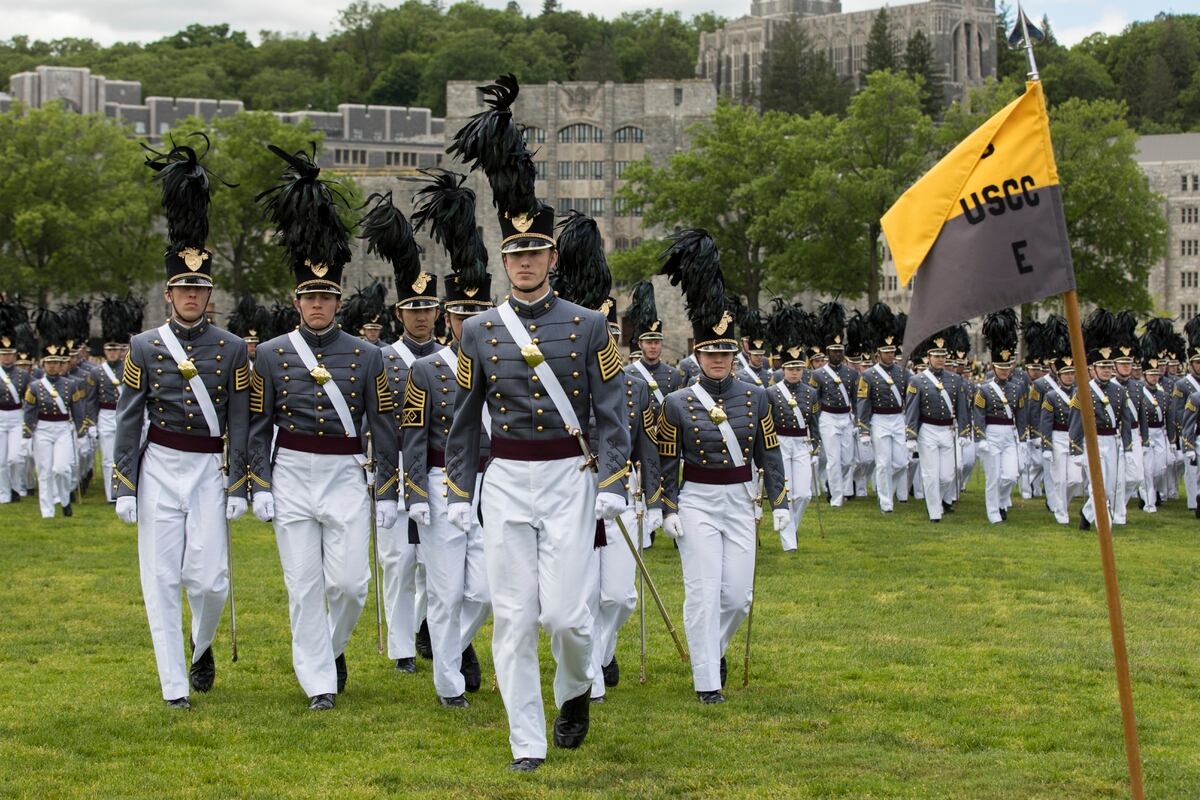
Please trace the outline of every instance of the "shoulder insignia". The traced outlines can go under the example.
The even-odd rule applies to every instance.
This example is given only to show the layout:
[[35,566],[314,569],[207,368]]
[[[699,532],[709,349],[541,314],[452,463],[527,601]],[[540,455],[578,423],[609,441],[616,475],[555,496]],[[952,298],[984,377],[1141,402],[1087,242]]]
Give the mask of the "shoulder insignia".
[[250,383],[250,370],[248,362],[239,367],[235,370],[234,391],[237,392],[245,391],[248,387]]
[[401,427],[410,428],[423,428],[425,421],[425,408],[427,392],[418,387],[413,383],[411,371],[404,390],[403,405],[401,415]]
[[473,363],[471,358],[463,352],[459,352],[457,360],[456,377],[456,381],[462,390],[469,391],[471,387],[473,368]]
[[655,428],[658,450],[660,457],[676,457],[678,453],[677,428],[667,420],[664,407],[660,412]]
[[37,405],[37,397],[31,385],[26,388],[24,399],[26,403],[33,405]]
[[642,413],[642,418],[644,430],[653,437],[655,428],[655,418],[651,409],[647,406]]
[[87,390],[83,388],[80,388],[73,393],[71,397],[72,402],[77,402],[87,397]]
[[1185,410],[1190,412],[1194,412],[1198,409],[1192,402],[1190,398],[1185,402]]
[[981,392],[977,391],[974,398],[974,405],[978,408],[982,409],[986,409],[986,400]]
[[390,391],[386,371],[382,367],[380,372],[376,378],[376,389],[379,411],[385,413],[394,412],[395,404]]
[[1046,411],[1053,412],[1054,408],[1048,396],[1042,403],[1041,408]]
[[621,360],[619,351],[615,342],[611,335],[607,335],[607,344],[597,355],[600,372],[602,381],[607,382],[621,371]]
[[1031,384],[1029,395],[1030,399],[1035,401],[1040,400],[1041,396],[1036,386]]
[[760,425],[763,435],[765,448],[769,450],[778,447],[778,439],[773,420],[773,415],[765,414],[760,419]]
[[909,383],[907,390],[907,394],[914,394],[914,395],[919,393],[917,386],[913,383]]
[[142,370],[133,361],[131,354],[125,361],[122,379],[127,386],[135,390],[141,390]]
[[250,412],[259,414],[264,413],[264,392],[265,388],[263,376],[255,369],[250,376],[250,387],[249,408]]
[[1078,401],[1078,395],[1073,395],[1070,399],[1069,403],[1069,407],[1077,409],[1080,407]]
[[869,386],[865,378],[860,378],[858,385],[857,397],[862,398],[868,397],[869,393]]

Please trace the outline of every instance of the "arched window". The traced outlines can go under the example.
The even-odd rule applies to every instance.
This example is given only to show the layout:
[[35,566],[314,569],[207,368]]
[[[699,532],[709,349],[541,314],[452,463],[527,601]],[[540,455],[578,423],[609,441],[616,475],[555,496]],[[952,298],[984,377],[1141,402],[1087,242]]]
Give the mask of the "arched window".
[[624,237],[616,237],[614,245],[616,251],[623,251],[629,249],[629,241]]
[[573,123],[558,130],[557,139],[559,143],[603,143],[604,139],[603,129],[588,123]]
[[534,144],[541,144],[546,142],[546,130],[536,127],[529,126],[524,128],[522,132],[524,140],[527,145]]
[[626,126],[617,130],[614,135],[614,141],[617,143],[644,143],[644,133],[643,129],[633,126]]

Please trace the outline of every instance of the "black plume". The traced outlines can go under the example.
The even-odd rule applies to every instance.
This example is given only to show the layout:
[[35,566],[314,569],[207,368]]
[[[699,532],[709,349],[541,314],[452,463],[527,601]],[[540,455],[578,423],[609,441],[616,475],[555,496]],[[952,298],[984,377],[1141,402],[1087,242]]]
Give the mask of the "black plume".
[[161,202],[167,221],[169,246],[169,252],[178,252],[185,248],[205,249],[209,229],[208,214],[211,197],[210,173],[202,163],[202,159],[209,149],[209,139],[204,133],[196,132],[187,137],[203,139],[206,151],[198,155],[193,147],[182,145],[174,145],[165,153],[159,152],[142,143],[142,147],[150,153],[145,159],[145,164],[155,171],[155,180],[159,181],[162,195]]
[[460,159],[473,170],[482,169],[487,176],[493,193],[493,204],[510,215],[535,214],[540,206],[535,195],[536,168],[524,140],[523,131],[513,118],[511,108],[519,94],[519,85],[514,74],[499,76],[496,83],[480,87],[487,109],[474,115],[454,136],[447,153]]
[[[463,185],[467,176],[440,168],[421,169],[430,180],[415,194],[414,203],[417,207],[412,216],[414,228],[421,231],[428,224],[430,236],[450,255],[451,268],[457,276],[458,285],[463,288],[482,287],[486,281],[488,256],[476,223],[476,194]],[[407,285],[417,278],[414,272],[412,279],[403,282],[397,277],[397,285]]]
[[903,342],[908,316],[906,312],[900,312],[895,315],[895,326],[894,328],[897,342]]
[[129,307],[124,299],[113,297],[106,297],[101,301],[99,309],[102,335],[104,343],[112,342],[123,343],[128,342],[130,333],[129,312]]
[[703,229],[689,229],[680,232],[670,237],[670,245],[658,256],[661,262],[660,273],[668,277],[672,285],[682,285],[688,317],[694,326],[703,326],[707,330],[718,324],[728,309],[723,275],[720,268],[719,253],[713,240]]
[[273,336],[283,335],[290,332],[299,326],[300,320],[298,311],[289,303],[276,302],[273,307],[271,313],[272,320],[271,329]]
[[551,286],[558,295],[589,309],[598,309],[609,296],[612,284],[612,278],[604,253],[603,240],[594,219],[573,210],[556,225],[558,229],[557,247],[559,254],[556,270],[550,277]]
[[23,354],[36,358],[38,351],[38,343],[33,328],[28,321],[24,321],[16,327],[13,337],[14,347],[18,351],[18,355]]
[[799,306],[790,304],[780,298],[776,298],[773,302],[775,307],[767,320],[767,339],[779,350],[804,345],[806,338],[807,315]]
[[69,326],[62,313],[53,311],[43,307],[36,310],[33,316],[39,339],[45,344],[64,345],[69,336]]
[[6,298],[0,301],[0,336],[5,336],[14,341],[21,325],[27,323],[28,315],[26,310],[19,300],[10,300]]
[[1172,319],[1160,317],[1152,317],[1144,322],[1144,329],[1147,334],[1151,334],[1159,345],[1165,348],[1176,334]]
[[253,330],[262,341],[273,338],[272,329],[272,316],[270,311],[256,302],[249,294],[241,296],[227,320],[227,327],[229,331],[240,337],[245,337]]
[[1042,329],[1042,342],[1045,349],[1044,358],[1049,359],[1071,355],[1071,348],[1069,330],[1066,320],[1062,315],[1052,314],[1047,318]]
[[[392,203],[391,191],[384,193],[374,193],[368,197],[365,205],[375,204],[359,223],[361,233],[359,238],[365,240],[367,252],[375,254],[392,265],[396,286],[408,286],[417,280],[421,270],[420,251],[413,234],[413,228],[403,214]],[[384,291],[384,303],[387,298]]]
[[825,340],[844,333],[846,325],[846,311],[840,302],[835,300],[821,304],[818,310],[818,332]]
[[1116,314],[1117,336],[1116,345],[1120,347],[1131,347],[1135,345],[1137,340],[1136,329],[1138,325],[1138,321],[1136,316],[1131,310],[1122,310]]
[[953,358],[958,358],[958,353],[966,354],[970,352],[972,347],[966,324],[960,324],[946,329],[945,334],[947,348]]
[[854,355],[869,354],[873,349],[873,333],[868,322],[868,318],[862,315],[860,311],[855,310],[847,323],[847,340],[845,349],[848,354]]
[[1015,311],[1012,307],[985,315],[982,327],[982,334],[992,350],[997,351],[1006,349],[1015,353],[1018,342],[1018,319]]
[[899,345],[900,341],[896,333],[896,316],[889,306],[881,302],[876,302],[869,310],[866,316],[872,336],[871,350],[885,345],[887,336],[892,336],[894,344]]
[[345,300],[338,316],[343,329],[357,335],[365,324],[375,322],[387,329],[387,294],[386,285],[377,280],[365,287],[361,287]]
[[630,347],[635,346],[639,335],[647,330],[658,319],[653,284],[648,279],[637,282],[632,288],[630,305],[626,314],[631,326],[631,338]]
[[254,200],[262,205],[264,215],[275,229],[274,241],[289,252],[293,266],[308,260],[313,264],[341,266],[350,261],[349,232],[338,213],[338,205],[347,206],[346,199],[333,182],[319,179],[320,169],[311,154],[300,151],[290,155],[274,145],[267,145],[268,149],[287,164],[281,183],[258,194]]
[[[1107,346],[1115,346],[1118,330],[1116,318],[1108,310],[1101,308],[1096,308],[1088,317],[1083,324],[1083,333],[1088,349]],[[1200,334],[1200,324],[1197,324],[1197,333]]]
[[767,319],[760,309],[747,309],[739,323],[740,335],[745,338],[757,341],[767,339],[766,331]]
[[1185,323],[1184,330],[1189,346],[1194,349],[1200,347],[1200,314],[1197,314]]
[[76,347],[86,342],[90,337],[90,329],[91,307],[89,302],[81,300],[60,307],[60,317],[64,326],[64,333],[67,339],[71,340]]

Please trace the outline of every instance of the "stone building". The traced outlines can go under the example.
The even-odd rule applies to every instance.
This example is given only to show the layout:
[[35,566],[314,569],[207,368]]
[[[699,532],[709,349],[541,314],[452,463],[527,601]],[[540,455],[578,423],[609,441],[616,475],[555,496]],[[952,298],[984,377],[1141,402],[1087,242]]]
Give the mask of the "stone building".
[[1178,318],[1181,324],[1200,312],[1200,133],[1144,135],[1138,139],[1135,158],[1150,182],[1151,189],[1163,196],[1163,212],[1168,224],[1168,241],[1165,257],[1151,271],[1149,289],[1157,311]]
[[[878,9],[842,13],[839,0],[752,0],[750,14],[732,21],[719,31],[701,34],[696,75],[712,82],[720,94],[736,99],[761,97],[763,59],[779,26],[796,19],[806,31],[816,52],[825,54],[838,75],[858,86],[863,76],[869,33]],[[931,0],[924,2],[886,7],[893,33],[903,42],[919,29],[930,39],[936,62],[941,64],[947,101],[961,97],[967,87],[981,84],[987,76],[995,76],[996,56],[994,51],[996,18],[994,0]]]

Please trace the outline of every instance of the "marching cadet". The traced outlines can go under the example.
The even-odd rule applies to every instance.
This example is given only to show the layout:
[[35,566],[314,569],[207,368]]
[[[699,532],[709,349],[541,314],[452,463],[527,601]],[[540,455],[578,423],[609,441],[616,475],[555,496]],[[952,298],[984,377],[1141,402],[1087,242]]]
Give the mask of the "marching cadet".
[[[1183,328],[1188,341],[1182,355],[1186,360],[1186,372],[1176,380],[1171,393],[1171,403],[1177,420],[1183,425],[1186,418],[1184,407],[1191,395],[1200,391],[1200,313],[1190,319]],[[1177,438],[1181,452],[1186,505],[1189,510],[1194,510],[1200,518],[1200,470],[1192,456],[1193,450],[1186,445],[1187,438],[1195,436],[1195,431],[1179,430]]]
[[[418,250],[407,221],[393,205],[389,193],[378,197],[377,212],[364,223],[363,232],[369,251],[377,253],[392,264],[398,300],[392,312],[403,332],[394,342],[383,347],[382,354],[391,397],[396,436],[401,437],[403,395],[410,370],[416,361],[443,349],[433,336],[440,307],[436,276],[421,269]],[[397,524],[388,531],[378,532],[379,556],[383,572],[382,592],[387,626],[387,654],[401,673],[416,673],[416,653],[432,658],[430,633],[427,621],[425,579],[421,548],[417,545],[405,509],[400,509]],[[461,176],[438,170],[426,172],[433,180],[430,189],[459,182]],[[413,219],[418,228],[426,222],[426,211],[418,210]],[[399,468],[404,471],[403,452]],[[364,313],[373,313],[368,303]]]
[[1143,355],[1142,367],[1144,380],[1135,401],[1141,423],[1140,434],[1142,438],[1143,466],[1143,484],[1140,491],[1144,502],[1143,510],[1147,513],[1156,513],[1159,500],[1165,492],[1167,475],[1167,460],[1168,448],[1166,433],[1171,410],[1167,395],[1160,382],[1161,374],[1159,354],[1163,350],[1152,332],[1146,332],[1139,340],[1139,348]]
[[[249,370],[242,340],[208,322],[206,310],[212,289],[212,253],[206,249],[210,193],[208,175],[191,147],[179,146],[146,160],[162,187],[162,200],[167,219],[169,246],[165,255],[166,287],[162,298],[171,306],[171,318],[160,327],[134,335],[122,371],[123,386],[117,404],[112,473],[118,519],[137,526],[140,576],[163,698],[171,708],[190,709],[188,684],[199,693],[211,690],[215,679],[215,664],[211,648],[229,589],[227,521],[240,517],[245,511]],[[186,590],[191,616],[192,659],[185,661],[180,589]],[[147,443],[143,449],[143,422],[148,412],[150,423]]]
[[683,385],[689,385],[694,382],[699,374],[699,367],[694,354],[688,354],[678,362],[677,369],[683,374]]
[[814,495],[816,462],[819,450],[819,431],[817,422],[819,403],[816,390],[804,380],[805,363],[806,315],[797,306],[781,305],[771,315],[769,322],[770,337],[781,351],[782,375],[767,391],[774,426],[779,442],[779,451],[783,466],[791,516],[791,527],[779,532],[782,549],[786,552],[797,550],[797,534],[804,512]]
[[985,475],[985,505],[989,523],[998,524],[1007,520],[1007,511],[1012,505],[1012,493],[1019,479],[1019,448],[1025,416],[1026,389],[1022,383],[1011,380],[1017,345],[1017,317],[1012,308],[986,315],[982,331],[990,349],[993,378],[979,385],[975,391],[973,403],[973,421]]
[[25,489],[26,453],[29,448],[23,435],[23,400],[30,377],[27,371],[17,367],[18,327],[25,323],[25,311],[17,304],[0,299],[0,504],[20,501]]
[[857,419],[860,435],[869,438],[874,458],[874,484],[882,513],[892,513],[894,499],[905,503],[908,498],[907,473],[910,456],[906,441],[904,396],[907,390],[908,375],[903,365],[896,362],[897,341],[894,315],[886,305],[877,302],[870,311],[868,317],[872,342],[878,361],[863,372],[858,383],[857,398]]
[[1179,498],[1179,484],[1183,482],[1184,463],[1179,434],[1181,419],[1177,413],[1173,399],[1174,388],[1182,377],[1179,372],[1186,348],[1186,341],[1175,330],[1172,320],[1155,316],[1145,323],[1145,331],[1153,336],[1161,348],[1160,357],[1160,383],[1167,397],[1167,407],[1171,412],[1168,417],[1165,435],[1168,444],[1167,457],[1167,474],[1164,479],[1165,488],[1158,498],[1161,503]]
[[64,517],[73,516],[71,500],[80,444],[87,434],[83,422],[86,411],[87,389],[67,373],[71,350],[67,344],[66,335],[67,324],[60,314],[46,309],[36,311],[36,322],[42,343],[42,376],[29,380],[24,394],[23,436],[31,441],[37,470],[39,507],[42,518],[54,518],[56,505],[61,505]]
[[[856,377],[850,386],[856,395],[863,374],[874,364],[872,336],[867,318],[856,309],[847,324],[846,362],[853,368]],[[853,468],[851,472],[854,498],[865,498],[868,493],[868,486],[873,477],[875,458],[869,431],[864,433],[855,420],[856,428],[854,438],[855,447]],[[852,404],[852,414],[857,417],[857,396]]]
[[1038,336],[1038,347],[1043,363],[1050,366],[1049,373],[1038,381],[1038,404],[1029,408],[1032,430],[1040,448],[1039,459],[1042,464],[1042,471],[1047,506],[1059,524],[1069,524],[1069,503],[1081,490],[1082,475],[1071,456],[1069,432],[1071,400],[1075,390],[1075,369],[1071,353],[1068,329],[1064,318],[1056,314],[1047,319]]
[[1022,327],[1025,345],[1023,367],[1026,410],[1021,431],[1021,445],[1019,449],[1020,485],[1023,499],[1044,496],[1044,474],[1041,443],[1036,424],[1048,371],[1043,359],[1042,344],[1044,333],[1043,321],[1029,319]]
[[944,513],[953,512],[957,494],[955,463],[956,439],[972,425],[968,401],[959,376],[945,368],[950,331],[941,331],[919,345],[912,355],[916,361],[926,359],[928,366],[911,377],[908,382],[905,406],[905,421],[909,452],[917,454],[920,478],[929,519],[936,523],[941,521]]
[[73,481],[82,494],[89,488],[94,469],[95,453],[97,441],[96,422],[99,410],[98,377],[90,361],[90,351],[88,345],[91,309],[89,303],[83,300],[61,307],[60,314],[66,328],[67,344],[70,354],[66,375],[76,380],[85,393],[82,419],[78,422],[86,431],[86,436],[80,439]]
[[[483,547],[483,531],[476,502],[469,529],[464,531],[449,523],[447,487],[445,482],[447,442],[459,390],[455,376],[463,321],[491,307],[491,281],[487,269],[487,253],[475,224],[475,193],[461,186],[465,176],[437,170],[433,181],[416,194],[419,206],[413,217],[420,228],[428,223],[432,237],[447,249],[453,273],[447,279],[442,302],[449,321],[450,344],[415,360],[407,373],[402,399],[402,434],[403,490],[409,518],[418,535],[426,575],[427,625],[433,663],[433,684],[441,705],[451,708],[468,708],[464,692],[477,692],[481,684],[481,666],[472,642],[491,612]],[[490,449],[491,424],[488,418],[479,433],[479,470],[475,498]],[[399,312],[417,332],[425,331],[425,311],[410,305]],[[397,276],[397,285],[412,285],[421,267],[413,258],[406,274]],[[403,348],[420,347],[420,343],[404,338],[398,344]],[[401,233],[396,239],[407,242],[412,238]],[[405,260],[395,260],[403,269]]]
[[124,362],[131,335],[140,332],[141,312],[139,305],[131,300],[111,297],[103,300],[100,309],[104,359],[100,365],[101,374],[97,383],[98,410],[97,425],[106,500],[114,504],[116,500],[112,470],[115,456],[116,414],[119,397],[123,390],[122,379],[124,372]]
[[[1127,399],[1123,387],[1114,379],[1114,356],[1117,351],[1117,323],[1112,314],[1100,307],[1089,316],[1083,327],[1083,331],[1088,350],[1087,358],[1096,375],[1089,382],[1097,429],[1103,483],[1113,525],[1125,523],[1124,507],[1116,503],[1118,488],[1119,464],[1130,449],[1132,434],[1129,415],[1123,413]],[[1088,474],[1089,468],[1084,449],[1082,416],[1079,406],[1081,396],[1078,391],[1072,399],[1072,413],[1069,425],[1073,454],[1088,479],[1088,498],[1082,509],[1079,526],[1080,530],[1089,530],[1096,518],[1094,508],[1095,500]]]
[[845,362],[845,312],[840,303],[833,301],[820,306],[817,323],[828,362],[818,368],[815,364],[809,373],[809,382],[818,392],[821,412],[819,419],[820,433],[831,507],[841,507],[844,500],[854,496],[853,475],[856,434],[854,428],[854,414],[850,393],[854,391],[859,377],[857,371]]
[[738,322],[741,333],[740,350],[738,354],[738,369],[736,375],[738,380],[760,386],[767,386],[771,381],[771,370],[766,358],[766,320],[760,309],[747,309]]
[[[397,445],[392,406],[381,351],[337,327],[335,316],[341,299],[341,274],[351,256],[347,231],[338,214],[334,190],[318,178],[320,170],[307,153],[288,154],[268,146],[289,165],[282,183],[258,195],[277,232],[276,239],[287,251],[296,281],[294,303],[302,321],[298,328],[261,344],[251,380],[250,476],[255,517],[273,523],[288,596],[294,670],[312,711],[330,710],[347,683],[346,646],[365,604],[370,576],[368,556],[372,508],[378,530],[391,530],[397,519]],[[374,467],[375,498],[370,497],[365,470]],[[271,440],[277,426],[276,446],[272,455]],[[362,455],[372,453],[373,465]]]
[[[1145,421],[1139,417],[1140,409],[1138,402],[1144,382],[1133,372],[1139,367],[1142,354],[1139,349],[1136,335],[1137,319],[1132,311],[1124,310],[1116,314],[1117,332],[1117,347],[1114,360],[1114,377],[1124,390],[1125,402],[1122,411],[1127,417],[1132,434],[1129,448],[1118,466],[1118,496],[1114,501],[1114,507],[1118,505],[1122,508],[1122,518],[1130,500],[1138,495],[1143,485],[1143,446]],[[1141,498],[1138,504],[1144,507],[1145,499]]]
[[[450,523],[466,532],[472,525],[483,407],[487,408],[493,427],[491,459],[479,491],[483,520],[485,557],[494,613],[493,652],[498,683],[508,716],[514,772],[537,770],[547,755],[538,658],[538,625],[547,629],[555,659],[554,701],[561,711],[553,724],[556,747],[580,747],[588,733],[592,671],[593,621],[584,589],[593,581],[595,520],[612,519],[625,509],[630,443],[622,407],[624,393],[620,354],[602,315],[555,296],[548,286],[548,275],[556,260],[553,209],[535,199],[531,158],[509,109],[519,90],[511,74],[482,90],[490,108],[472,118],[455,136],[449,152],[488,174],[502,231],[501,256],[513,293],[499,305],[465,322],[456,369],[460,391],[447,444],[447,477]],[[597,440],[589,442],[584,427],[594,412]]]
[[[684,625],[690,651],[694,688],[701,704],[724,703],[723,688],[727,670],[724,652],[751,608],[756,554],[756,519],[761,512],[764,490],[773,510],[773,529],[780,534],[792,530],[783,466],[767,391],[736,379],[732,369],[738,342],[728,333],[732,320],[722,299],[724,284],[715,243],[703,230],[687,230],[675,235],[664,254],[661,272],[683,287],[694,334],[694,349],[702,371],[698,382],[666,397],[657,430],[666,511],[664,533],[678,541],[684,580]],[[762,478],[756,481],[752,464],[759,466]]]
[[[1194,391],[1189,394],[1182,407],[1181,422],[1179,426],[1183,458],[1189,467],[1196,468],[1200,462],[1198,458],[1200,435],[1200,391]],[[1200,497],[1194,497],[1195,504],[1194,512],[1195,518],[1200,519]],[[1190,344],[1188,351],[1189,356],[1195,353],[1197,348]]]
[[257,352],[257,347],[263,337],[272,338],[272,313],[265,307],[257,303],[251,295],[243,295],[237,302],[227,321],[227,326],[230,331],[243,339],[247,347],[249,368],[253,371]]
[[[974,360],[971,354],[972,345],[965,325],[961,324],[947,329],[947,369],[957,376],[956,383],[960,392],[965,396],[969,408],[973,400],[976,386],[973,374]],[[977,448],[974,427],[973,423],[964,425],[965,431],[960,429],[957,441],[958,449],[956,454],[959,477],[956,499],[965,491],[977,461]]]

